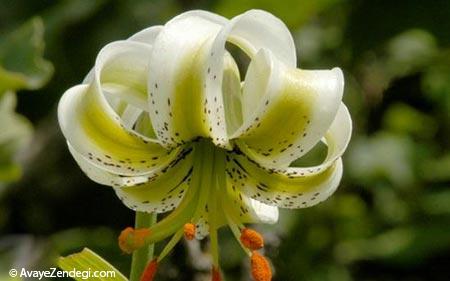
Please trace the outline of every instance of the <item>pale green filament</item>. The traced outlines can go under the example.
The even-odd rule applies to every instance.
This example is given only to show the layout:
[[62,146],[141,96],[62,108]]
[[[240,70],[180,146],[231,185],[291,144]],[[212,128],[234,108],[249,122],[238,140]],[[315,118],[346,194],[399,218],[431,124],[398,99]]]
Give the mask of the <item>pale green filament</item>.
[[183,229],[179,229],[181,230],[177,231],[168,243],[164,248],[161,253],[158,257],[157,262],[158,260],[158,263],[164,259],[176,245],[180,240],[183,236]]

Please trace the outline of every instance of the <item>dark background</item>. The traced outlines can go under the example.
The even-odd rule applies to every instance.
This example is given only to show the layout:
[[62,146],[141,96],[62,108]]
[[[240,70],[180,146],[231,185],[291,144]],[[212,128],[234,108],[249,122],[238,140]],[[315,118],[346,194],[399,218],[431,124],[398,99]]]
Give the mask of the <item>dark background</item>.
[[[80,82],[91,67],[98,51],[108,42],[126,38],[145,27],[163,23],[181,12],[192,9],[205,9],[230,17],[252,8],[261,8],[273,13],[287,24],[296,40],[300,67],[317,69],[338,66],[345,72],[346,85],[344,100],[351,112],[355,128],[350,146],[344,157],[345,173],[341,186],[332,198],[317,207],[295,211],[282,211],[280,223],[273,226],[259,226],[267,241],[266,253],[273,263],[276,272],[274,280],[292,281],[411,280],[450,280],[450,19],[450,1],[388,1],[332,0],[298,1],[159,0],[147,1],[92,0],[52,1],[0,0],[0,66],[14,68],[15,58],[28,51],[14,49],[2,57],[2,46],[14,40],[9,36],[36,15],[42,19],[44,28],[45,58],[53,64],[54,73],[46,85],[35,91],[16,89],[18,102],[16,111],[27,119],[10,112],[15,121],[1,123],[3,127],[24,128],[13,143],[22,145],[5,145],[0,138],[0,168],[0,280],[8,280],[8,270],[13,267],[48,269],[57,256],[72,253],[87,245],[128,275],[130,257],[120,253],[115,240],[121,229],[133,224],[133,212],[125,208],[108,187],[98,186],[83,175],[69,154],[56,120],[56,105],[63,92],[71,86]],[[203,245],[194,243],[181,243],[162,265],[157,280],[209,280],[209,268],[201,262]],[[221,251],[224,271],[228,280],[249,280],[249,263],[227,229],[221,232]],[[18,67],[25,72],[34,65]]]

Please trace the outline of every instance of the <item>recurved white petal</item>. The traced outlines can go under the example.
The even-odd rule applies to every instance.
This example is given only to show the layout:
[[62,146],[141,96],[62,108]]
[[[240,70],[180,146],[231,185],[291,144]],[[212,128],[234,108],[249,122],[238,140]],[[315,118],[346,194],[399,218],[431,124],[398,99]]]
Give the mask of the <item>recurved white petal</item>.
[[[209,92],[213,93],[214,99],[222,93],[226,115],[227,137],[221,136],[226,139],[233,134],[242,123],[241,112],[236,112],[236,109],[240,108],[240,87],[239,90],[239,95],[234,94],[237,92],[235,80],[240,76],[232,73],[238,69],[233,66],[234,61],[225,48],[227,41],[241,48],[252,60],[260,49],[266,49],[272,51],[275,55],[275,57],[288,66],[294,67],[296,64],[296,51],[293,39],[288,29],[279,19],[264,11],[258,10],[251,10],[243,14],[235,17],[226,24],[215,38],[211,48],[211,54],[208,60],[208,74],[212,73],[207,80],[205,85]],[[220,96],[216,98],[221,102]],[[231,119],[230,116],[238,116]],[[221,125],[222,120],[218,120]]]
[[[144,43],[148,45],[151,47],[156,38],[159,34],[163,27],[164,26],[152,26],[150,27],[145,29],[133,35],[129,38],[126,40]],[[93,81],[94,75],[94,66],[85,77],[82,83],[87,84]]]
[[226,40],[240,47],[252,60],[261,49],[266,49],[272,52],[276,58],[289,67],[295,67],[297,63],[296,50],[293,38],[290,32],[284,23],[279,19],[273,15],[263,10],[250,10],[233,18],[225,27],[217,37],[213,45],[218,51],[223,52]]
[[239,152],[231,154],[227,157],[227,175],[232,188],[257,200],[270,205],[286,208],[300,208],[309,207],[321,202],[328,198],[336,189],[340,181],[342,174],[342,162],[341,157],[345,150],[350,140],[352,127],[350,116],[346,107],[342,103],[336,117],[327,133],[323,141],[328,147],[328,152],[326,157],[322,163],[315,166],[305,167],[267,168],[262,166],[250,157]]
[[128,41],[117,41],[107,45],[102,49],[97,57],[94,72],[94,81],[97,85],[101,93],[118,97],[128,103],[148,112],[149,110],[147,99],[147,83],[149,68],[149,59],[151,51],[151,47],[144,43]]
[[220,199],[224,210],[227,216],[231,217],[234,222],[247,223],[275,223],[278,219],[278,208],[273,206],[268,205],[253,199],[245,192],[243,184],[246,184],[248,177],[243,169],[231,153],[226,156],[227,163],[226,170],[226,191]]
[[157,37],[161,31],[162,31],[163,27],[162,25],[158,25],[156,26],[152,26],[138,32],[133,35],[126,40],[139,42],[147,44],[150,46],[152,46]]
[[250,203],[251,217],[249,221],[247,222],[252,223],[262,223],[273,224],[277,222],[279,216],[279,212],[277,207],[265,204],[257,200],[250,198]]
[[289,171],[278,171],[268,170],[258,165],[244,156],[237,155],[228,166],[229,180],[236,190],[254,199],[266,204],[283,208],[301,208],[310,207],[319,203],[327,199],[336,189],[339,184],[342,174],[342,162],[340,158],[334,162],[332,166],[317,174],[306,175],[296,172],[294,167]]
[[225,117],[227,128],[227,134],[230,135],[238,129],[242,124],[242,112],[241,101],[242,97],[241,84],[241,80],[239,70],[237,65],[235,61],[230,54],[226,51],[224,58],[224,68],[222,82],[222,87],[223,105],[225,109]]
[[117,174],[134,176],[152,173],[157,167],[174,159],[181,149],[176,149],[168,151],[158,144],[125,129],[125,125],[121,123],[121,119],[112,109],[103,96],[94,85],[78,85],[68,90],[61,99],[58,106],[58,117],[62,132],[72,147],[85,158],[108,171]]
[[136,211],[147,212],[155,212],[159,213],[171,211],[179,205],[189,185],[192,174],[192,147],[186,147],[176,158],[160,167],[151,174],[136,176],[127,176],[111,173],[95,163],[85,158],[68,144],[69,149],[74,158],[84,173],[92,180],[100,184],[114,187],[116,193],[126,206]]
[[186,147],[175,160],[171,161],[164,169],[158,171],[150,176],[147,182],[131,186],[130,185],[115,188],[116,193],[126,206],[136,211],[162,213],[170,211],[176,208],[183,198],[188,188],[192,177],[193,167],[192,147]]
[[166,24],[154,43],[150,63],[150,72],[148,88],[150,101],[152,122],[158,137],[165,146],[170,147],[200,137],[210,137],[218,145],[224,146],[227,142],[226,138],[225,119],[223,110],[221,92],[210,91],[212,81],[220,79],[208,65],[211,55],[211,43],[226,21],[224,18],[204,11],[191,11],[175,18]]
[[310,71],[287,67],[274,57],[270,51],[261,50],[251,63],[245,79],[242,102],[243,116],[243,124],[233,137],[238,138],[237,142],[241,150],[263,166],[271,168],[278,167],[286,167],[293,161],[303,155],[316,145],[325,134],[334,120],[341,102],[344,80],[340,69]]
[[130,186],[147,182],[149,177],[148,175],[142,176],[125,176],[112,173],[106,170],[100,166],[95,165],[95,162],[89,160],[79,153],[68,143],[67,143],[70,152],[81,169],[89,178],[95,182],[103,185],[116,187],[125,186]]

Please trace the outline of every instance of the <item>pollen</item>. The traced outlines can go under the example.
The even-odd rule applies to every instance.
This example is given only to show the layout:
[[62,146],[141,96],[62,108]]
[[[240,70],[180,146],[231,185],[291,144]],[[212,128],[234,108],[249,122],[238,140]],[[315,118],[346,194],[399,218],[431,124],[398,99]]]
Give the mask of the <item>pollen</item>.
[[150,234],[150,230],[145,228],[139,229],[135,229],[131,227],[127,227],[127,228],[123,230],[119,236],[118,241],[120,249],[124,252],[128,254],[130,254],[135,250],[140,248],[145,245],[145,240]]
[[193,240],[195,237],[196,230],[196,226],[194,224],[190,223],[186,223],[184,226],[184,235],[187,240]]
[[252,254],[251,259],[251,269],[252,275],[255,281],[271,281],[272,279],[272,272],[268,261],[265,257],[258,253],[258,252],[254,251]]
[[244,228],[241,232],[240,240],[245,247],[251,250],[256,250],[260,249],[265,246],[264,245],[264,240],[261,234],[260,234],[256,231],[248,228]]
[[158,264],[157,259],[155,259],[150,262],[149,262],[144,271],[140,279],[140,281],[153,281],[155,275],[158,267]]
[[223,280],[221,278],[220,270],[216,267],[213,267],[212,270],[212,281],[219,281]]

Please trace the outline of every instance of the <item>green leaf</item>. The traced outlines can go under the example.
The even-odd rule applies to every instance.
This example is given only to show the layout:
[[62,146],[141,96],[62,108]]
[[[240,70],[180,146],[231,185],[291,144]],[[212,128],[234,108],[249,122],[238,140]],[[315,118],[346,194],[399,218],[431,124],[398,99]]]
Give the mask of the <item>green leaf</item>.
[[[437,191],[430,193],[432,194],[427,194],[423,195],[423,200],[420,201],[421,206],[425,213],[431,215],[450,215],[450,190],[444,190],[442,191]],[[447,167],[450,167],[448,164],[447,163]],[[448,176],[450,173],[447,173]]]
[[94,0],[90,1],[78,0],[73,0],[71,1],[59,1],[54,5],[47,9],[42,15],[45,22],[47,38],[50,41],[61,37],[61,34],[67,26],[79,23],[87,19],[93,15],[109,1],[103,0]]
[[391,131],[400,134],[409,133],[415,136],[425,138],[430,138],[434,136],[438,128],[437,125],[432,117],[420,111],[415,108],[404,103],[395,103],[388,108],[383,117],[383,125]]
[[354,138],[350,148],[346,155],[346,165],[350,174],[356,182],[362,183],[366,186],[372,188],[377,183],[381,183],[387,180],[397,187],[409,188],[415,180],[416,175],[413,170],[413,165],[412,158],[414,154],[413,143],[408,137],[395,134],[383,131],[380,131],[369,138],[365,137]]
[[0,183],[13,181],[18,179],[22,173],[17,161],[16,157],[19,151],[29,143],[32,132],[32,127],[28,120],[15,112],[14,110],[16,105],[16,98],[15,93],[7,92],[0,97],[0,126],[1,130],[0,135]]
[[447,234],[450,229],[449,225],[437,220],[431,223],[416,225],[412,224],[406,227],[398,227],[379,234],[369,239],[351,240],[340,243],[335,249],[336,253],[343,262],[348,263],[365,260],[383,260],[388,261],[392,264],[417,264],[438,253],[443,249],[447,249],[450,244],[450,236]]
[[419,29],[410,29],[394,37],[387,43],[386,50],[386,62],[385,60],[386,67],[393,77],[402,77],[419,70],[430,63],[436,55],[438,51],[436,39],[428,31]]
[[0,96],[8,90],[15,91],[21,89],[36,89],[42,87],[50,78],[53,73],[53,67],[51,63],[43,59],[44,44],[43,37],[44,27],[41,18],[34,18],[9,34],[0,38]]
[[15,30],[8,34],[0,37],[0,128],[3,128],[0,132],[0,187],[5,183],[11,182],[20,178],[21,174],[21,169],[17,160],[18,152],[28,144],[31,137],[32,127],[30,123],[23,117],[15,113],[16,100],[15,91],[22,89],[36,89],[42,87],[50,78],[53,72],[53,67],[51,63],[43,59],[44,44],[43,39],[44,27],[41,18],[33,18]]
[[[106,261],[98,255],[89,249],[85,247],[81,252],[64,257],[60,257],[57,262],[58,266],[63,270],[69,272],[74,270],[79,271],[100,271],[109,272],[111,271],[115,273],[115,277],[103,277],[105,278],[90,276],[89,280],[94,281],[98,280],[119,281],[127,281],[128,279],[123,275],[119,271]],[[87,280],[83,277],[73,278],[78,281]]]

